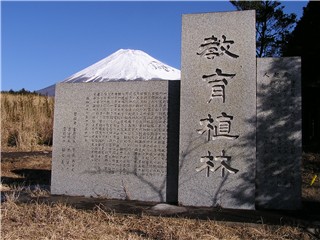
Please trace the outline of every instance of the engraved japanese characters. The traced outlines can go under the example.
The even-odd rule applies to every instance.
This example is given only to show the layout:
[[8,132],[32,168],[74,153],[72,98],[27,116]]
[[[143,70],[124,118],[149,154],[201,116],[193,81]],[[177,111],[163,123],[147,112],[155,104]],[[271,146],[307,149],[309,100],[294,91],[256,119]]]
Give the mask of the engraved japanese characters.
[[257,163],[256,190],[257,206],[261,208],[284,209],[298,209],[301,205],[301,157],[302,153],[301,136],[301,61],[300,57],[291,57],[287,58],[258,58],[257,61],[257,152]]
[[181,81],[121,82],[62,84],[57,86],[55,114],[52,182],[51,190],[53,194],[96,196],[121,199],[177,203],[188,206],[215,206],[238,209],[253,209],[257,206],[264,208],[295,209],[301,205],[301,107],[300,58],[256,59],[255,48],[255,11],[250,11],[229,12],[182,15],[182,69]]
[[[167,114],[173,111],[180,112],[177,103],[172,105],[171,95],[176,93],[171,93],[172,86],[179,85],[177,81],[164,81],[142,82],[121,82],[62,84],[57,84],[55,114],[52,183],[51,192],[55,194],[98,196],[120,199],[129,199],[164,202],[169,198],[171,202],[176,200],[166,196],[168,185],[167,179],[168,175],[167,164],[174,165],[173,161],[169,159],[172,153],[168,151],[168,129],[178,129],[178,121],[176,126],[171,126],[171,120]],[[169,138],[178,138],[178,131],[173,130]],[[171,181],[176,181],[175,176],[171,176]],[[173,193],[178,191],[174,189],[169,190]],[[173,146],[176,150],[179,146]]]
[[234,208],[253,209],[255,200],[255,138],[256,106],[256,72],[255,49],[255,16],[254,11],[243,11],[241,12],[232,12],[183,15],[182,38],[182,65],[181,90],[180,142],[179,202],[185,205],[202,206],[221,206],[227,208]]

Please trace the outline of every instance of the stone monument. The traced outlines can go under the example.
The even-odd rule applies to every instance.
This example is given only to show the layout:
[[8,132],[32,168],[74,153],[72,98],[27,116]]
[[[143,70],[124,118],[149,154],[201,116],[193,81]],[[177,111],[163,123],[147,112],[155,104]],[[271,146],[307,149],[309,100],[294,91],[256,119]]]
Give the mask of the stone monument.
[[255,31],[255,11],[238,11],[234,12],[228,12],[182,15],[182,61],[180,127],[179,202],[184,205],[195,206],[220,206],[224,208],[255,209],[255,174],[256,152],[256,52]]
[[179,124],[179,81],[131,81],[127,82],[77,83],[73,84],[67,83],[58,84],[56,88],[54,126],[54,137],[51,190],[52,194],[95,196],[101,196],[116,199],[125,199],[160,202],[177,202],[177,188]]
[[78,195],[147,201],[177,203],[188,206],[208,206],[239,209],[269,208],[274,209],[298,209],[301,203],[301,62],[299,57],[285,58],[256,58],[255,21],[255,11],[228,12],[182,15],[182,50],[181,95],[180,91],[180,81],[141,81],[63,84],[57,84],[56,93],[51,194]]
[[288,58],[258,58],[257,61],[257,174],[256,178],[257,206],[262,208],[283,209],[298,209],[301,204],[301,156],[302,152],[301,145],[301,59],[298,57],[290,57]]

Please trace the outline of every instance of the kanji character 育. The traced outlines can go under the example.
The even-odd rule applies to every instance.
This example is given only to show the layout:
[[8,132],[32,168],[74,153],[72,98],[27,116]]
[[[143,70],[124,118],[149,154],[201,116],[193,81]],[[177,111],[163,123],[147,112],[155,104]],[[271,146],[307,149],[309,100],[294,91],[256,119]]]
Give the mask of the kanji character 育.
[[237,74],[223,73],[221,69],[217,68],[214,74],[207,75],[203,75],[202,78],[205,82],[206,81],[208,80],[208,84],[212,84],[211,89],[212,87],[212,90],[210,98],[207,103],[210,103],[213,98],[217,97],[221,97],[224,104],[225,100],[225,87],[228,83],[229,78],[230,79],[233,79],[236,75]]

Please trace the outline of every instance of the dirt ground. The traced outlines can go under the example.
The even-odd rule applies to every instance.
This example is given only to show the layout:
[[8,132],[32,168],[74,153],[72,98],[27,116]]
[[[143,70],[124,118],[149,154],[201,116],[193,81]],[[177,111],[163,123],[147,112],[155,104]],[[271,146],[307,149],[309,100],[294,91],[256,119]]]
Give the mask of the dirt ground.
[[[7,187],[18,186],[16,185],[23,186],[37,185],[44,186],[50,186],[51,172],[51,164],[52,152],[50,148],[45,149],[41,151],[27,152],[22,152],[16,151],[13,147],[1,153],[1,179],[2,187],[7,186]],[[304,153],[302,160],[302,196],[303,200],[320,202],[320,154],[310,153]],[[310,186],[311,180],[316,175],[318,176],[312,186]]]
[[46,151],[28,152],[14,152],[16,151],[8,152],[1,152],[1,181],[2,185],[6,185],[9,187],[17,186],[44,185],[50,185],[51,173],[51,162],[52,154],[51,150],[44,150]]
[[[46,149],[41,151],[25,152],[14,151],[14,149],[10,149],[5,152],[1,152],[1,192],[5,192],[13,190],[17,188],[35,186],[49,191],[50,187],[51,173],[51,165],[52,153],[51,149]],[[302,163],[302,191],[303,207],[302,211],[313,213],[315,208],[320,209],[320,154],[310,154],[303,154]],[[147,208],[153,203],[140,204],[136,202],[128,203],[124,208],[123,202],[109,201],[108,204],[111,208],[116,209],[120,212],[125,209],[132,213],[141,212],[140,210],[144,210],[143,205]],[[100,198],[97,202],[92,199],[88,200],[84,198],[67,198],[81,208],[86,208],[95,207],[93,206],[102,202]],[[240,217],[244,213],[239,212],[239,215],[235,214],[230,215],[231,220],[240,221],[245,220]],[[51,201],[62,201],[62,197],[51,197]],[[193,209],[194,215],[201,215],[201,209],[197,210]],[[317,175],[316,181],[310,187],[310,182],[315,175]],[[249,221],[256,221],[255,216],[252,216],[247,219]],[[206,218],[210,216],[208,214],[201,217]],[[229,214],[224,211],[225,217]],[[208,209],[203,209],[203,211],[208,212]],[[214,213],[216,217],[220,214]],[[320,221],[320,211],[319,213],[319,223]]]
[[[36,200],[39,202],[59,203],[64,202],[73,206],[78,209],[93,209],[98,205],[106,211],[124,214],[133,214],[139,216],[143,216],[144,214],[158,216],[171,216],[185,218],[210,220],[228,222],[231,224],[240,223],[281,225],[298,226],[302,226],[299,231],[302,233],[307,231],[308,236],[318,236],[320,228],[320,154],[303,154],[302,167],[302,187],[303,209],[295,212],[273,211],[240,211],[205,208],[188,208],[187,212],[176,214],[168,214],[161,212],[154,212],[150,210],[154,203],[143,203],[135,201],[123,201],[77,197],[50,196],[49,192],[51,175],[51,166],[52,152],[50,148],[32,152],[22,152],[11,149],[1,152],[1,194],[11,192],[23,187],[30,188],[31,185],[46,191],[42,198],[37,196]],[[311,187],[310,182],[315,175],[319,176]],[[28,195],[26,201],[35,200]],[[306,230],[311,226],[311,233]],[[23,195],[19,195],[23,202]]]
[[[305,153],[307,154],[303,154],[302,163],[302,196],[303,200],[307,201],[311,201],[320,202],[320,154],[318,153]],[[315,177],[313,176],[317,176],[316,179],[312,185],[313,186],[310,186],[311,182],[311,180]]]

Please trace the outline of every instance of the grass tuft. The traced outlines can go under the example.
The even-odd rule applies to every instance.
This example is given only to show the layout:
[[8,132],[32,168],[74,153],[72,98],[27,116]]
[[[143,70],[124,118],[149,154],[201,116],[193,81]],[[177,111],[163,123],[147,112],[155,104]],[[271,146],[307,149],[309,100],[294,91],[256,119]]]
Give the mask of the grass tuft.
[[183,239],[228,239],[232,240],[241,239],[301,239],[308,240],[313,236],[298,227],[238,224],[228,224],[220,222],[179,218],[158,217],[145,215],[124,215],[106,211],[103,207],[98,205],[92,210],[87,210],[77,209],[64,203],[47,203],[36,201],[25,203],[21,203],[12,198],[12,201],[8,200],[1,205],[2,239],[80,239],[154,239],[163,240],[170,239],[174,240]]
[[53,97],[49,97],[32,94],[19,94],[1,93],[1,143],[2,149],[8,147],[13,147],[18,149],[31,151],[37,149],[38,146],[45,145],[52,145],[53,129],[53,121],[54,101]]

